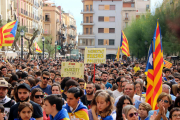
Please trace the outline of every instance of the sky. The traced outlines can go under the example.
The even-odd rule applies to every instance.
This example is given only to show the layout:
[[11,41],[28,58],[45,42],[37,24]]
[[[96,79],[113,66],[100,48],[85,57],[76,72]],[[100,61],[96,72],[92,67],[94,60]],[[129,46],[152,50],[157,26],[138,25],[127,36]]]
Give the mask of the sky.
[[[77,34],[82,33],[82,26],[80,25],[82,20],[83,20],[83,14],[80,14],[80,13],[83,8],[83,3],[81,1],[83,0],[49,0],[55,3],[57,7],[58,6],[61,6],[65,12],[70,13],[73,15],[76,20],[77,30]],[[163,0],[151,0],[151,11],[154,12],[156,7],[157,6],[162,3]]]

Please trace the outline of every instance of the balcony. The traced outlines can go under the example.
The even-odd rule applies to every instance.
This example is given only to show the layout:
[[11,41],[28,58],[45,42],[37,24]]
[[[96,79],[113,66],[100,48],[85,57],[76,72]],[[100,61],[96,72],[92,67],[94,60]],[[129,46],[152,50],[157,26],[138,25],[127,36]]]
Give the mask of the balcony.
[[52,33],[51,32],[50,30],[44,30],[44,35],[48,35]]
[[74,30],[76,30],[76,27],[74,25],[70,25],[70,29],[71,28]]
[[23,9],[21,7],[21,12],[23,15]]
[[50,18],[45,18],[45,22],[50,22]]
[[92,21],[81,21],[81,25],[94,25],[94,22]]
[[81,9],[81,14],[85,14],[90,13],[94,14],[95,13],[93,9],[83,9],[82,11]]
[[129,20],[128,16],[127,18],[126,16],[124,20]]
[[89,39],[87,38],[91,39],[95,39],[95,34],[91,32],[89,33],[84,33],[86,32],[82,33],[79,33],[78,38]]
[[78,42],[78,48],[81,48],[82,49],[88,46],[89,47],[94,47],[95,45],[95,39],[79,39]]

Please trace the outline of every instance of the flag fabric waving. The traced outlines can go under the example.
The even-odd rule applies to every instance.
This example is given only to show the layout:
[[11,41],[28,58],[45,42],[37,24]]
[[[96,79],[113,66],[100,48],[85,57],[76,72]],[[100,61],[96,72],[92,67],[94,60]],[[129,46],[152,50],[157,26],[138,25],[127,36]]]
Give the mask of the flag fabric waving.
[[128,41],[123,31],[121,33],[121,37],[120,48],[122,49],[122,53],[124,53],[127,57],[130,56],[129,48]]
[[42,53],[41,49],[40,48],[37,43],[38,42],[34,42],[35,48],[36,51]]
[[150,104],[152,107],[153,103],[153,96],[152,98],[153,94],[153,87],[154,81],[153,82],[154,78],[153,61],[153,48],[152,44],[154,43],[151,43],[149,50],[148,57],[148,61],[146,66],[145,73],[147,76],[147,83],[146,98],[146,102]]
[[120,47],[118,45],[118,49],[116,57],[117,61],[119,61],[120,49]]
[[157,22],[156,28],[155,30],[153,40],[150,48],[148,62],[146,67],[147,73],[147,79],[148,85],[147,85],[146,102],[147,102],[151,105],[153,110],[158,109],[157,106],[157,100],[158,96],[162,93],[162,77],[163,63],[163,54],[161,38],[160,26],[158,20]]
[[164,67],[169,68],[173,67],[172,66],[172,63],[165,60],[164,61]]
[[12,46],[13,43],[15,38],[18,25],[18,21],[14,20],[16,21],[10,22],[8,23],[1,28],[0,29],[0,48],[3,46]]

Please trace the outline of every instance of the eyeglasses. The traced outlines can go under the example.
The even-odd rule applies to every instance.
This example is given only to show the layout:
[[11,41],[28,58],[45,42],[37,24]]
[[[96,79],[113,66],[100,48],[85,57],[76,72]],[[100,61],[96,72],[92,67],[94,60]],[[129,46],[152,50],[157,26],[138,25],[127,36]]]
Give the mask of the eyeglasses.
[[50,80],[50,78],[44,77],[43,76],[44,81],[46,78],[46,80]]
[[165,103],[169,103],[169,101],[168,100],[164,100],[164,101],[161,99],[159,99],[159,103],[161,101]]
[[130,112],[129,117],[133,117],[134,115],[137,116],[138,116],[138,113],[136,111],[135,113],[131,113]]
[[122,104],[130,105],[130,103],[124,103]]
[[175,118],[180,117],[180,113],[179,115],[176,114],[174,115],[171,116]]
[[38,97],[42,98],[45,96],[43,95],[35,95],[35,98],[40,98]]
[[121,75],[125,75],[123,74],[118,74]]

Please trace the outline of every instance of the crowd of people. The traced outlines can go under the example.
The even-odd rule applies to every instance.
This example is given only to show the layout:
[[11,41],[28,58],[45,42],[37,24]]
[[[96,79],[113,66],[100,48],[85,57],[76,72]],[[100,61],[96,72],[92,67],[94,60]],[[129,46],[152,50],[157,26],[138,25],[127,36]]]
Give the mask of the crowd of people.
[[0,64],[0,120],[180,120],[180,66],[174,64],[170,69],[166,68],[163,69],[162,94],[161,92],[157,99],[157,110],[153,110],[150,104],[146,102],[147,78],[145,72],[146,62],[131,62],[127,63],[123,61],[117,61],[107,60],[105,64],[96,64],[94,70],[94,64],[84,64],[84,79],[75,78],[71,76],[67,77],[61,77],[61,62],[65,61],[70,62],[84,62],[82,61],[60,59],[56,60],[51,59],[39,60],[1,59]]

